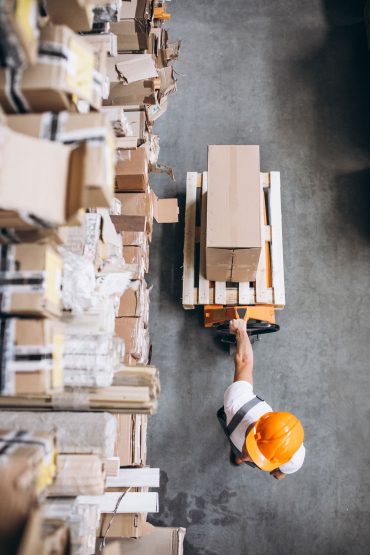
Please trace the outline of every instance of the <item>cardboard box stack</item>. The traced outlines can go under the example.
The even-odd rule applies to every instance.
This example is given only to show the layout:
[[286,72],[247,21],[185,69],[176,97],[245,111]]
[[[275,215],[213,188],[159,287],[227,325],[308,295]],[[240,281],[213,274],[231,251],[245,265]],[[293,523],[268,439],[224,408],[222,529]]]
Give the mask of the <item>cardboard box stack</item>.
[[146,522],[147,513],[158,511],[158,493],[148,490],[159,486],[159,469],[145,469],[148,415],[156,410],[160,390],[158,369],[149,365],[151,356],[149,329],[150,288],[146,282],[154,223],[175,223],[178,219],[177,199],[159,199],[150,186],[150,172],[173,172],[159,161],[159,138],[153,131],[154,122],[167,110],[168,96],[177,89],[172,62],[178,58],[180,42],[170,43],[163,23],[171,17],[163,0],[44,0],[8,0],[0,5],[0,396],[1,442],[0,502],[2,552],[34,555],[91,555],[98,544],[116,538],[137,538],[137,544],[121,547],[143,553],[141,538],[150,534],[157,549],[173,555],[181,552],[183,532],[151,528]]

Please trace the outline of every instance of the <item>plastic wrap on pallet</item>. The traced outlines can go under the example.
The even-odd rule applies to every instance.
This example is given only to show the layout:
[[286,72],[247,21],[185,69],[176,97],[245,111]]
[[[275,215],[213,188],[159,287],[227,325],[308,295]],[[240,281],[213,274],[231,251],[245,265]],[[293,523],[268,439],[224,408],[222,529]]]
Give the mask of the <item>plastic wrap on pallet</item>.
[[42,513],[44,517],[50,519],[61,519],[68,523],[71,533],[71,547],[72,555],[91,555],[95,553],[96,532],[100,521],[100,508],[98,504],[83,504],[77,503],[76,499],[68,499],[56,498],[54,499],[47,499],[42,506]]
[[123,270],[115,273],[108,273],[98,274],[97,279],[97,283],[95,291],[96,299],[116,295],[121,296],[129,285],[131,278],[131,270]]
[[105,479],[103,464],[103,459],[97,455],[87,454],[58,454],[56,464],[56,477],[53,483],[49,486],[47,494],[51,497],[72,497],[80,495],[101,495],[104,493]]
[[72,335],[101,334],[114,333],[116,304],[117,304],[116,297],[107,297],[109,298],[94,299],[94,305],[88,310],[76,315],[74,314],[64,314],[64,322],[66,325],[66,330],[68,334]]
[[52,430],[56,432],[57,448],[58,453],[93,453],[105,458],[114,457],[117,434],[117,420],[111,413],[77,412],[61,412],[57,411],[41,412],[19,411],[2,411],[0,417],[1,425],[15,431],[27,429],[31,432],[48,432]]
[[92,304],[92,299],[96,284],[95,271],[92,262],[81,256],[79,256],[61,247],[59,252],[63,255],[64,264],[62,288],[62,299],[65,310],[70,310],[77,313],[81,312],[89,308]]
[[104,335],[90,335],[66,335],[65,341],[64,360],[64,381],[65,385],[75,387],[106,387],[112,384],[114,372],[119,368],[120,361],[124,355],[124,342],[118,338],[108,334]]
[[113,198],[110,208],[110,215],[121,215],[122,209],[122,205],[121,201],[117,198]]

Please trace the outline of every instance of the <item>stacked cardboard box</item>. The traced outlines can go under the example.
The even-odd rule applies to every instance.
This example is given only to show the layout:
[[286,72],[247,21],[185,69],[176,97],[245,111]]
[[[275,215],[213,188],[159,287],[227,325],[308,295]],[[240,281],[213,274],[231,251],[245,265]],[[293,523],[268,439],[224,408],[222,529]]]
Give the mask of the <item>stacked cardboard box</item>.
[[[154,223],[176,223],[179,217],[176,199],[159,199],[150,188],[150,172],[173,172],[158,162],[160,140],[153,130],[154,121],[165,112],[169,95],[177,89],[172,62],[178,57],[180,42],[170,43],[163,22],[169,18],[165,3],[154,0],[65,0],[47,0],[40,5],[36,0],[8,0],[0,6],[0,104],[6,115],[0,114],[0,370],[0,400],[7,441],[4,448],[9,454],[14,437],[22,438],[24,429],[30,430],[28,437],[57,437],[56,452],[39,474],[35,496],[35,471],[25,490],[14,492],[16,529],[21,542],[21,553],[91,555],[95,550],[101,511],[106,524],[121,496],[109,537],[142,537],[149,531],[145,514],[158,509],[158,494],[147,489],[160,483],[138,482],[137,477],[146,474],[139,469],[124,478],[119,466],[140,467],[146,464],[146,436],[148,416],[156,410],[160,390],[158,370],[150,365],[149,312],[149,290],[145,277],[149,270],[149,252]],[[6,525],[0,532],[0,544],[14,541]],[[39,509],[32,504],[47,484],[47,496]],[[24,468],[12,455],[13,471]],[[0,475],[0,488],[4,488],[4,500],[10,496],[3,481]],[[28,466],[37,459],[28,451]],[[4,517],[7,505],[0,501]]]

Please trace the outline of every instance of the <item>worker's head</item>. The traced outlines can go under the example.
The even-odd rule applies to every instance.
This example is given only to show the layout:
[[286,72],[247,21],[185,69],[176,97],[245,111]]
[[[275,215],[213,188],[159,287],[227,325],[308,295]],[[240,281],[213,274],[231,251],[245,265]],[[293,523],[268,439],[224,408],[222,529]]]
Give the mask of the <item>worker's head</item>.
[[288,462],[301,446],[304,439],[304,431],[301,422],[292,414],[288,412],[269,412],[262,416],[254,425],[246,436],[245,448],[253,461],[261,470],[269,472]]

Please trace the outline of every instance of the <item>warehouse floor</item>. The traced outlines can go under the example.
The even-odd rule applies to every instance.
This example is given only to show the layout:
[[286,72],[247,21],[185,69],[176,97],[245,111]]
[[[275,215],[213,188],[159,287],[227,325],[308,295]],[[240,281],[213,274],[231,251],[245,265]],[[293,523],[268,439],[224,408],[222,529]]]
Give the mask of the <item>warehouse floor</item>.
[[[172,184],[166,176],[152,181],[156,190],[164,196],[179,195],[182,221],[176,226],[156,226],[149,280],[152,284],[151,327],[155,363],[160,367],[162,387],[159,412],[150,422],[149,463],[162,469],[161,511],[154,522],[187,527],[185,555],[366,554],[370,553],[370,428],[369,424],[370,350],[370,166],[369,149],[370,89],[365,32],[361,16],[361,1],[236,0],[232,2],[197,0],[173,0],[170,39],[183,38],[177,95],[170,99],[170,108],[155,128],[161,137],[161,161],[175,167],[176,183]],[[302,419],[306,434],[307,459],[301,472],[279,483],[266,474],[251,469],[230,467],[228,446],[214,414],[222,403],[223,392],[232,380],[233,361],[214,341],[211,332],[202,328],[200,315],[195,311],[184,312],[181,305],[181,274],[186,172],[207,170],[207,144],[261,144],[262,170],[281,170],[287,306],[278,316],[281,332],[263,338],[255,347],[255,389],[277,410],[290,410]]]

